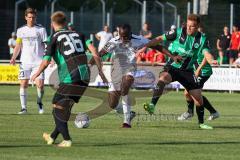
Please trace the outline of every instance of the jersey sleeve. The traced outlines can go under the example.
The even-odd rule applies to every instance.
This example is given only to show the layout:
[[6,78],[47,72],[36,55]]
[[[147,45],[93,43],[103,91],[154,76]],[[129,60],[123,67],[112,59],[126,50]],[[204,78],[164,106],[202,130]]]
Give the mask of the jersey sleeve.
[[9,39],[8,42],[8,46],[11,46],[12,44],[11,39]]
[[210,52],[210,43],[208,39],[206,39],[203,45],[202,53],[204,54],[205,51]]
[[87,39],[85,43],[87,47],[91,44],[92,44],[92,40],[90,39],[88,39],[88,41]]
[[163,35],[163,40],[166,41],[174,41],[177,37],[177,30],[175,29],[176,30],[171,30],[167,32],[164,34]]
[[97,33],[97,36],[100,37],[102,36],[102,31],[101,31]]
[[45,54],[43,58],[44,60],[51,61],[52,58],[55,52],[55,48],[56,44],[54,41],[53,37],[52,36],[48,37],[48,38],[46,42],[46,45]]
[[22,42],[22,37],[21,30],[19,28],[17,31],[17,37],[16,42],[17,44],[21,44]]
[[150,40],[146,38],[145,39],[142,35],[141,37],[141,42],[143,45],[148,43]]
[[42,34],[42,42],[46,42],[48,38],[47,35],[46,29],[44,28],[43,27]]
[[114,49],[116,48],[116,44],[114,43],[115,39],[113,37],[112,39],[108,41],[99,53],[101,57],[105,55],[107,53],[113,53]]

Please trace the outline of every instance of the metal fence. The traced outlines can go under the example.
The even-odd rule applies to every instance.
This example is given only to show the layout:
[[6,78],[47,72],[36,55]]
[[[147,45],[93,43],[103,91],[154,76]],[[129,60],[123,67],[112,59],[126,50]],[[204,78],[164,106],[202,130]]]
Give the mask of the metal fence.
[[[170,28],[171,24],[177,24],[177,20],[176,16],[177,13],[179,19],[179,24],[185,21],[187,16],[188,6],[188,2],[192,3],[191,4],[190,12],[193,12],[193,0],[187,1],[189,0],[160,0],[147,0],[146,7],[146,21],[150,23],[151,28],[154,37],[163,33]],[[221,34],[224,25],[230,26],[230,0],[209,0],[209,6],[208,15],[202,16],[203,24],[205,31],[209,38],[212,45],[213,49],[215,49],[216,40],[217,36]],[[88,38],[89,34],[98,32],[98,31],[102,30],[103,22],[103,12],[101,3],[98,3],[95,7],[91,9],[86,5],[81,6],[78,11],[74,11],[72,19],[76,28],[79,32],[83,32]],[[128,23],[132,25],[133,33],[138,34],[141,28],[142,20],[142,12],[143,6],[135,2],[136,0],[128,0],[131,1],[130,6],[126,12],[122,13],[116,13],[116,6],[111,6],[105,9],[105,22],[110,24],[111,29],[113,30],[115,26],[124,23]],[[8,53],[7,40],[14,29],[14,10],[0,10],[3,15],[0,21],[1,25],[0,30],[2,37],[0,40],[1,45],[0,48],[0,59],[4,59],[8,58]],[[48,2],[42,9],[38,10],[38,17],[37,21],[46,27],[49,34],[51,29],[50,25],[51,5],[52,4]],[[235,1],[234,5],[233,16],[233,23],[240,23],[240,1]],[[24,9],[27,7],[22,7],[26,4],[22,3],[18,11],[17,22],[17,27],[19,27],[25,23],[24,16]],[[70,22],[71,18],[71,11],[65,7],[60,5],[56,0],[55,7],[55,11],[60,10],[64,11],[68,17]],[[137,0],[142,3],[143,3],[143,0]],[[216,55],[216,50],[214,52]],[[176,15],[175,11],[177,11]]]

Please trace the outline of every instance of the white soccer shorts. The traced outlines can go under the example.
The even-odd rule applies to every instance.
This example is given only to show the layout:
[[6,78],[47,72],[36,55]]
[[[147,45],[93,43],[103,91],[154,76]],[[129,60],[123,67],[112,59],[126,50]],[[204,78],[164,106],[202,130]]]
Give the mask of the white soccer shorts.
[[[109,85],[108,92],[118,91],[121,91],[121,85],[122,81],[121,80],[119,81],[115,81],[109,82],[108,87]],[[129,72],[126,74],[124,75],[129,75],[134,77],[134,70],[133,72]]]
[[[19,67],[20,68],[19,73],[18,79],[21,80],[25,80],[30,79],[31,76],[35,74],[38,70],[38,69],[40,66],[41,65],[29,64],[20,64]],[[38,77],[38,79],[43,80],[44,80],[44,73],[41,73]]]

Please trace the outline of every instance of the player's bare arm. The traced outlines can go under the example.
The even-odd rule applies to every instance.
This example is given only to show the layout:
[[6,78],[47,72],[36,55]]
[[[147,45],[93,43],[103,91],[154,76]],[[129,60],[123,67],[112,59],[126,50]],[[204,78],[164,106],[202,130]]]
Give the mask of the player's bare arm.
[[41,63],[39,68],[37,72],[32,76],[31,81],[34,82],[37,77],[46,69],[51,62],[52,61],[45,60],[44,59]]
[[214,58],[213,58],[212,54],[208,51],[204,51],[204,56],[205,58],[203,59],[206,59],[207,63],[211,64],[209,65],[215,64]]
[[22,45],[21,43],[17,43],[14,49],[13,55],[10,61],[11,62],[9,63],[14,65],[15,63],[15,61],[20,52]]
[[88,48],[92,54],[97,66],[99,71],[99,75],[100,75],[104,83],[108,83],[107,79],[104,74],[102,70],[102,65],[101,60],[98,53],[97,52],[96,48],[91,44],[88,46]]

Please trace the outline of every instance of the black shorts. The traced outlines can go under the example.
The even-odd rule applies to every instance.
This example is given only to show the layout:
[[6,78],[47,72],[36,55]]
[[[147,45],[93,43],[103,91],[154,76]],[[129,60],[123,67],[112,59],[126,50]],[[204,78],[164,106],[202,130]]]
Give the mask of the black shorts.
[[200,83],[199,82],[192,71],[184,70],[182,70],[171,66],[169,67],[168,68],[168,72],[171,76],[172,78],[172,82],[177,81],[182,85],[189,91],[189,90],[200,89],[201,89]]
[[229,50],[228,53],[228,57],[230,58],[234,58],[235,60],[238,56],[238,50]]
[[209,76],[200,76],[197,78],[199,82],[199,84],[201,87],[202,89],[204,85],[204,83],[211,77]]
[[79,101],[79,100],[85,91],[88,85],[88,82],[84,82],[82,81],[80,82],[79,82],[71,84],[67,84],[61,83],[54,96],[52,100],[52,104],[56,104],[62,106],[65,102],[71,100],[75,102],[73,103],[78,103]]

